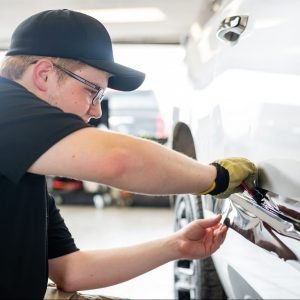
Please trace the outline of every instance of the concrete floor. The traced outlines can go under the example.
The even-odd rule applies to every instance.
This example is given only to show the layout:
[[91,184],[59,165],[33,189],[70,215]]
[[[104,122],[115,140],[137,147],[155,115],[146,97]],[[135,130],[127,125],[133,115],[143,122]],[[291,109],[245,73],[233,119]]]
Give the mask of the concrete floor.
[[[135,207],[117,207],[113,206],[100,209],[90,206],[75,206],[61,205],[60,209],[65,221],[71,232],[79,248],[84,249],[106,248],[130,245],[164,236],[173,231],[173,211],[171,208]],[[173,299],[173,263],[169,263],[127,282],[110,287],[84,292],[91,294],[96,294],[137,299]]]

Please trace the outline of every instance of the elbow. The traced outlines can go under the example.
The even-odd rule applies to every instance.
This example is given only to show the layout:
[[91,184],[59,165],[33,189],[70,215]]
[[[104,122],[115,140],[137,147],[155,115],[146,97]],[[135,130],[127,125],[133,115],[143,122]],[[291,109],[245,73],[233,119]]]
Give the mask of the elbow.
[[75,282],[71,277],[66,274],[63,275],[58,278],[51,278],[55,284],[57,288],[58,289],[65,292],[74,292],[78,291],[76,289]]
[[78,287],[76,283],[76,279],[75,281],[73,277],[72,279],[72,276],[66,276],[63,278],[58,279],[60,280],[56,280],[54,281],[56,285],[57,289],[58,289],[62,291],[70,293],[73,293],[78,291]]
[[74,269],[74,264],[72,260],[72,256],[77,255],[77,252],[71,254],[51,260],[50,259],[49,270],[49,278],[53,281],[57,288],[58,289],[67,292],[73,292],[77,291],[79,285],[75,284],[79,282],[78,278],[76,278],[78,273],[79,272]]
[[73,293],[77,292],[76,290],[67,284],[61,283],[56,283],[57,289],[67,293]]

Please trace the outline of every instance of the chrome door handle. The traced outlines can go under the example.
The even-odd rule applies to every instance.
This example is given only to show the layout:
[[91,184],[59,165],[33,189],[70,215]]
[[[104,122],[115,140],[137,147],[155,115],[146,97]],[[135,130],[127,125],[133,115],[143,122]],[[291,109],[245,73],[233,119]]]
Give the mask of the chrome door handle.
[[232,16],[224,19],[219,27],[217,31],[217,37],[222,40],[225,41],[232,42],[236,42],[240,37],[240,36],[244,31],[247,25],[248,20],[248,16]]

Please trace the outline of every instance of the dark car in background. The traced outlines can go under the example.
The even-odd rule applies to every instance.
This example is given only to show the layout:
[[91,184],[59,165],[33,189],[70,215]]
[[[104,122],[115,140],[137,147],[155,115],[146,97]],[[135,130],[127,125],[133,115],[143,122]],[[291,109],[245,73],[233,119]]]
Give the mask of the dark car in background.
[[149,139],[165,144],[167,140],[167,135],[164,121],[161,114],[158,101],[153,91],[149,90],[138,90],[129,93],[119,92],[113,92],[109,93],[108,98],[109,115],[108,120],[109,127],[111,130]]
[[186,55],[185,60],[190,78],[194,85],[195,91],[174,109],[177,120],[173,127],[172,148],[208,164],[216,159],[234,156],[248,158],[256,164],[259,170],[256,190],[237,193],[222,201],[210,196],[178,195],[175,200],[175,228],[179,229],[192,220],[199,218],[208,218],[221,213],[223,222],[229,226],[227,238],[221,248],[209,258],[202,260],[180,260],[175,263],[174,273],[175,295],[177,299],[300,299],[300,116],[300,36],[298,32],[300,25],[300,2],[296,0],[209,0],[203,1],[199,16],[192,25],[189,33],[185,40]]

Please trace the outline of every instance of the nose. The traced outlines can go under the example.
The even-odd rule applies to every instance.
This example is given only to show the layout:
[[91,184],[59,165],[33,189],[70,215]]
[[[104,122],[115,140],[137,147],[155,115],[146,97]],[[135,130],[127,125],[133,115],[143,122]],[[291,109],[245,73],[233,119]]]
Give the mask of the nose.
[[102,114],[101,104],[97,105],[91,105],[89,109],[88,113],[90,117],[98,119],[99,118],[103,115]]

